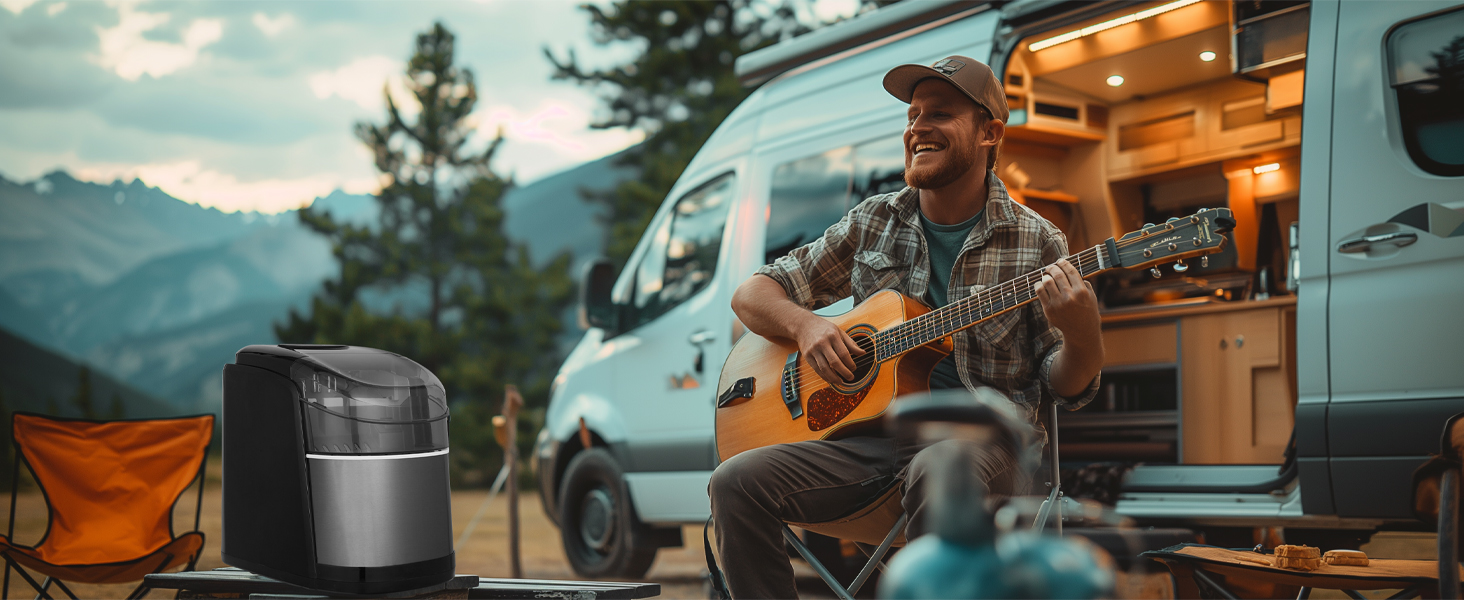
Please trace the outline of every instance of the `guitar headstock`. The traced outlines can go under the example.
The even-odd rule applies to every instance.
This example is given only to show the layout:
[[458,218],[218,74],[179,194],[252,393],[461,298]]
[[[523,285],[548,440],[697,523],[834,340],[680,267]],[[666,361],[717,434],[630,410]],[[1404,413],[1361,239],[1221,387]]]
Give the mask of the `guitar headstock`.
[[[1150,224],[1139,230],[1128,233],[1108,247],[1111,265],[1131,269],[1144,269],[1167,263],[1220,252],[1226,243],[1225,234],[1235,227],[1235,222],[1232,212],[1228,208],[1204,209],[1191,216],[1171,218],[1164,224]],[[1176,266],[1176,272],[1184,272],[1188,267],[1181,264]]]

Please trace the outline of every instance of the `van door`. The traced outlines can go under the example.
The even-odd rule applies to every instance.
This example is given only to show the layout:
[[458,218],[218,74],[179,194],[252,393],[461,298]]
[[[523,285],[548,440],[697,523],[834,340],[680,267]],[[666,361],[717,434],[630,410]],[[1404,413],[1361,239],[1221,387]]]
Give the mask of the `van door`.
[[1332,103],[1328,256],[1302,256],[1302,261],[1326,261],[1329,270],[1328,341],[1330,392],[1327,437],[1336,514],[1346,517],[1409,517],[1409,491],[1412,471],[1430,452],[1437,452],[1441,429],[1448,416],[1464,411],[1464,211],[1464,7],[1456,2],[1339,2],[1337,8],[1335,72],[1330,96],[1305,100]]
[[[615,358],[614,397],[626,424],[626,440],[622,455],[626,472],[665,472],[710,471],[715,465],[712,404],[717,371],[728,350],[731,331],[730,291],[717,272],[729,210],[735,198],[736,176],[730,172],[715,176],[680,197],[650,225],[646,249],[635,264],[628,265],[630,290],[621,314],[617,345],[622,349]],[[637,509],[647,510],[637,494]]]

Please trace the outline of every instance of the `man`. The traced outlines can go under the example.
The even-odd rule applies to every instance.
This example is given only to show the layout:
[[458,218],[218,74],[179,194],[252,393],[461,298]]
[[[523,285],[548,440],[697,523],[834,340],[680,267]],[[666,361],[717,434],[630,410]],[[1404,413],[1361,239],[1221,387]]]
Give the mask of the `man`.
[[[1005,394],[1034,423],[1043,396],[1076,409],[1096,394],[1103,354],[1096,297],[1074,266],[1058,260],[1068,254],[1065,238],[1051,223],[1012,200],[992,170],[1009,112],[1000,83],[987,65],[966,57],[953,56],[930,65],[902,65],[885,74],[884,88],[909,106],[904,137],[907,189],[866,199],[817,240],[764,267],[738,288],[732,301],[734,311],[751,332],[795,340],[804,359],[826,381],[851,378],[861,350],[845,332],[809,311],[853,294],[856,303],[888,286],[937,307],[1047,265],[1036,292],[1040,301],[985,321],[954,336],[954,353],[937,365],[930,381],[932,389],[992,387]],[[849,515],[896,485],[902,485],[908,540],[923,534],[926,526],[925,481],[932,453],[917,444],[882,438],[858,437],[839,440],[781,444],[740,453],[717,468],[709,486],[720,554],[733,595],[739,598],[793,598],[796,591],[780,532],[782,522],[821,523]],[[1013,494],[1024,482],[1012,449],[993,445],[967,448],[971,467],[993,497]]]

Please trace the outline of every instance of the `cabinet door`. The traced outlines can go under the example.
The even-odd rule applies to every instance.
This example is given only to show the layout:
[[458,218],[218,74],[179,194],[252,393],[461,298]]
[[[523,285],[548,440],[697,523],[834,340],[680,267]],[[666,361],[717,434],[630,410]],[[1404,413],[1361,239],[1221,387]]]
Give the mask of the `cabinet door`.
[[1282,310],[1275,308],[1184,317],[1182,324],[1182,462],[1189,464],[1280,464],[1292,429],[1294,404],[1289,376]]

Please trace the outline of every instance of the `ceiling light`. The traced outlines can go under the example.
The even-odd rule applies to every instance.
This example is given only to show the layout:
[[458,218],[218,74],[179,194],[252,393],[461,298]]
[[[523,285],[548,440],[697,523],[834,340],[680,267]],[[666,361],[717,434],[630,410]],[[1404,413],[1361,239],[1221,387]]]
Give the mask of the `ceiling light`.
[[1030,44],[1028,48],[1030,52],[1035,52],[1086,36],[1168,12],[1200,2],[1200,0],[1179,0],[1106,21]]
[[1107,85],[1114,87],[1121,86],[1125,80],[1122,76],[1118,75],[1110,75],[1106,80]]
[[1253,173],[1257,175],[1277,171],[1280,169],[1279,163],[1271,163],[1262,165],[1253,168]]
[[1209,51],[1204,51],[1199,54],[1200,60],[1207,62],[1211,62],[1215,60],[1217,56],[1215,52]]

